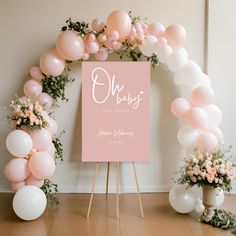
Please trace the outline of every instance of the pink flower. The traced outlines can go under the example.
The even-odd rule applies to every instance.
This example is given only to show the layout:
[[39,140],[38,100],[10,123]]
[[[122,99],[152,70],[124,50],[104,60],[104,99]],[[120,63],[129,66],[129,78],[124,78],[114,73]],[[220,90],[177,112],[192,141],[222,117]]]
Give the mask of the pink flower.
[[216,173],[217,172],[215,167],[211,167],[207,169],[207,172],[210,174],[215,175]]
[[215,177],[213,174],[207,174],[207,179],[209,183],[212,183]]

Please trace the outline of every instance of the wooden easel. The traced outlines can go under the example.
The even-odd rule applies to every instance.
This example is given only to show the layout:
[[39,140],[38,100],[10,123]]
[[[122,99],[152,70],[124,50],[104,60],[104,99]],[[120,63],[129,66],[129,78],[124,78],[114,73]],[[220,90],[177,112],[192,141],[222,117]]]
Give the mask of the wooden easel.
[[[117,219],[119,219],[119,177],[120,173],[119,168],[119,162],[116,162],[116,201],[117,215]],[[90,214],[91,207],[93,199],[93,196],[95,191],[96,179],[98,172],[99,163],[98,161],[96,165],[95,174],[93,180],[92,190],[90,198],[89,205],[87,213],[87,218],[89,218]],[[143,209],[142,205],[140,192],[138,179],[134,162],[132,162],[133,168],[133,173],[134,173],[137,190],[138,197],[141,216],[144,217]],[[106,187],[106,198],[107,200],[108,192],[109,181],[110,167],[110,162],[108,162],[107,164],[107,168]]]

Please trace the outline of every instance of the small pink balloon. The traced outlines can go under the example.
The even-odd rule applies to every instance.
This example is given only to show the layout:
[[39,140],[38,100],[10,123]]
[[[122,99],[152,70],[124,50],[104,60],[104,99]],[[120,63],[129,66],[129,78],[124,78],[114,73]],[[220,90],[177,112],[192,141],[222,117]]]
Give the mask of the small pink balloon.
[[211,126],[209,127],[205,130],[213,134],[217,139],[220,144],[223,144],[224,142],[224,136],[222,131],[216,126]]
[[167,45],[167,39],[163,37],[161,37],[159,38],[157,43],[158,47],[163,47],[163,46]]
[[46,52],[41,55],[40,60],[40,67],[43,73],[47,75],[55,76],[59,76],[64,70],[65,66],[65,62],[59,55],[56,50],[53,50]]
[[42,151],[47,149],[52,141],[52,137],[50,133],[47,129],[45,129],[41,128],[43,129],[35,129],[30,131],[29,133],[32,139],[33,143],[33,148],[38,151]]
[[99,61],[105,61],[108,57],[108,53],[106,49],[104,48],[103,48],[99,49],[99,50],[95,55],[94,53],[95,58]]
[[98,32],[100,32],[104,29],[105,25],[103,21],[99,19],[94,19],[91,24],[93,30],[94,30]]
[[90,34],[88,38],[88,42],[95,42],[96,40],[96,38],[94,34]]
[[32,67],[30,70],[30,76],[34,79],[40,82],[41,82],[41,81],[44,77],[41,70],[38,66],[34,66],[36,67]]
[[29,161],[29,168],[31,172],[36,178],[40,179],[44,179],[49,178],[54,174],[55,170],[55,163],[53,157],[51,156],[46,152],[36,152],[34,153],[33,153]]
[[88,60],[90,55],[88,55],[90,54],[85,52],[82,57],[83,60]]
[[58,128],[58,124],[57,123],[54,119],[50,118],[50,120],[48,124],[47,130],[49,131],[52,136],[54,136],[57,132]]
[[25,181],[20,181],[22,182],[13,182],[11,183],[11,187],[13,192],[17,192],[20,188],[25,186],[25,184],[26,186]]
[[158,23],[153,23],[149,25],[148,25],[146,30],[146,34],[148,35],[152,35],[158,38],[163,36],[165,31],[165,27],[162,24]]
[[88,42],[86,45],[86,52],[91,53],[89,54],[94,54],[98,52],[99,48],[99,46],[97,42]]
[[51,107],[51,106],[53,102],[52,98],[49,94],[42,92],[44,93],[42,93],[37,97],[38,103],[39,101],[39,104],[45,108],[47,108]]
[[215,94],[212,88],[208,86],[204,85],[202,85],[193,90],[191,97],[191,101],[194,107],[195,106],[199,106],[204,107],[209,105],[213,101]]
[[112,49],[113,48],[112,41],[110,38],[108,38],[105,43],[105,45],[108,49]]
[[188,124],[193,128],[197,128],[204,129],[206,126],[207,128],[208,120],[207,116],[204,110],[198,107],[193,107],[186,113],[185,117]]
[[128,36],[131,29],[131,20],[129,16],[126,12],[121,10],[117,10],[117,11],[112,12],[108,17],[106,24],[106,32],[107,36],[112,35],[110,34],[114,31],[117,31],[119,34],[119,40],[124,41],[125,41],[126,37]]
[[4,173],[7,178],[8,179],[13,182],[20,182],[25,180],[29,175],[30,174],[29,169],[29,164],[27,160],[23,158],[13,158],[15,159],[11,159],[6,165],[4,169]]
[[52,156],[54,156],[56,150],[54,145],[52,142],[49,147],[47,148],[49,149],[44,150]]
[[191,105],[189,101],[187,99],[181,98],[177,98],[172,102],[171,107],[171,111],[174,115],[178,117],[182,117],[186,115],[187,112],[191,109]]
[[73,61],[81,59],[85,49],[84,48],[84,42],[82,38],[75,32],[71,30],[67,30],[60,33],[57,39],[56,44],[56,48],[58,53],[61,57],[62,58]]
[[25,95],[31,98],[34,98],[38,96],[42,93],[42,86],[38,81],[32,79],[28,80],[24,85],[24,89],[23,87],[24,93]]
[[113,31],[110,36],[110,39],[114,41],[117,41],[119,38],[119,33],[117,31]]
[[101,44],[105,42],[107,39],[106,35],[104,34],[100,34],[98,37],[99,44],[100,42]]
[[39,188],[43,186],[44,182],[44,181],[43,179],[39,179],[35,177],[31,174],[30,174],[28,178],[25,180],[25,184],[28,185],[33,185]]
[[211,133],[207,132],[204,132],[200,134],[197,140],[197,147],[200,152],[209,152],[213,151],[217,148],[218,144],[218,142],[215,136]]
[[186,32],[183,26],[176,24],[172,25],[170,25],[170,26],[166,28],[165,35],[166,39],[167,37],[168,44],[175,48],[181,47],[184,43],[186,40]]

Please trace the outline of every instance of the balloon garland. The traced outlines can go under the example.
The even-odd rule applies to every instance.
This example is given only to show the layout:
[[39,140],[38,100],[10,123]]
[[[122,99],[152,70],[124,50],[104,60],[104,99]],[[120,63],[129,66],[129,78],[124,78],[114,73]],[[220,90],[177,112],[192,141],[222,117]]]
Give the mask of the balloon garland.
[[[217,126],[221,123],[222,114],[219,108],[212,103],[215,95],[208,76],[202,72],[200,67],[188,57],[188,53],[183,47],[186,37],[186,30],[181,26],[176,24],[165,27],[159,23],[148,23],[140,17],[134,17],[129,13],[119,10],[113,12],[109,15],[105,24],[102,20],[94,19],[90,25],[84,22],[74,22],[70,19],[66,20],[66,25],[62,27],[61,32],[56,40],[56,47],[40,55],[39,65],[31,68],[29,72],[30,78],[24,85],[24,96],[16,98],[11,104],[12,112],[10,119],[14,121],[14,130],[7,137],[6,144],[9,151],[14,157],[6,164],[4,172],[6,176],[12,183],[12,188],[15,192],[20,190],[27,195],[27,185],[33,185],[43,189],[45,193],[51,193],[51,187],[57,189],[55,185],[48,180],[55,172],[55,157],[62,159],[62,146],[59,137],[55,137],[57,130],[57,122],[50,117],[52,110],[58,99],[66,100],[65,93],[65,86],[74,80],[69,77],[69,65],[74,61],[86,61],[92,56],[99,61],[105,61],[112,52],[118,54],[120,59],[129,59],[133,61],[149,60],[152,68],[156,68],[160,62],[165,64],[174,74],[174,82],[178,85],[183,85],[190,95],[186,98],[181,97],[174,100],[171,105],[172,113],[187,123],[178,130],[178,140],[185,148],[198,148],[199,152],[214,151],[223,141],[223,133]],[[30,218],[23,213],[17,215],[24,219]],[[29,188],[30,196],[33,196],[33,190]],[[16,202],[21,202],[18,195]],[[40,216],[36,214],[35,218]]]

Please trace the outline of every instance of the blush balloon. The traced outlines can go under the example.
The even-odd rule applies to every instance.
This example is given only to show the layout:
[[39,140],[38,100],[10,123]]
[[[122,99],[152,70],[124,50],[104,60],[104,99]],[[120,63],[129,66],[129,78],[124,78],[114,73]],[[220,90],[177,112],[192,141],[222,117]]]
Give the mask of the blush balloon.
[[27,160],[23,158],[13,158],[15,159],[11,159],[6,165],[4,169],[4,173],[7,178],[8,179],[13,182],[20,182],[25,180],[29,175],[30,174],[29,169],[29,165]]
[[87,42],[86,45],[86,52],[92,54],[94,54],[98,52],[99,48],[99,46],[97,42]]
[[54,156],[56,150],[54,145],[52,142],[47,149],[45,151],[51,155],[52,156]]
[[49,178],[54,174],[55,170],[55,163],[53,157],[51,156],[46,152],[36,152],[34,153],[33,153],[29,161],[29,168],[31,172],[36,178],[40,179],[44,179]]
[[209,105],[213,101],[215,94],[212,88],[208,86],[202,85],[193,90],[191,97],[191,101],[194,106],[199,106],[204,107]]
[[38,151],[42,151],[47,149],[52,141],[52,137],[50,133],[47,129],[36,129],[29,132],[29,133],[32,139],[33,143],[33,148]]
[[165,35],[166,39],[167,37],[168,44],[172,46],[173,48],[177,48],[182,46],[186,40],[186,32],[183,26],[176,24],[172,25],[170,25],[170,26],[166,28]]
[[48,124],[47,130],[49,131],[52,136],[54,136],[57,132],[58,128],[58,124],[57,123],[54,119],[50,118],[50,120]]
[[41,81],[44,77],[41,70],[38,66],[34,66],[36,67],[32,67],[30,70],[30,76],[34,79],[40,82],[41,82]]
[[207,116],[204,110],[198,107],[192,107],[187,113],[185,117],[188,124],[193,128],[197,128],[203,129],[207,126],[208,122]]
[[59,76],[64,70],[65,66],[65,62],[59,55],[56,50],[50,50],[52,51],[45,52],[45,53],[41,55],[40,60],[40,67],[43,73],[49,76],[49,75],[54,76]]
[[215,136],[211,133],[207,132],[204,132],[200,134],[197,140],[197,147],[200,152],[205,152],[210,151],[208,152],[214,151],[217,147],[218,146],[218,142]]
[[189,101],[187,99],[181,98],[177,98],[172,102],[171,107],[171,111],[174,115],[178,117],[182,117],[186,115],[187,112],[191,109],[191,105]]
[[98,49],[100,50],[94,55],[97,60],[100,61],[105,61],[108,57],[108,53],[106,49],[104,48],[100,48],[102,49]]
[[146,34],[149,35],[153,35],[158,38],[163,36],[164,34],[165,28],[162,24],[158,23],[153,23],[149,25],[148,25],[146,30]]
[[102,20],[98,19],[94,19],[91,24],[93,30],[98,31],[96,32],[100,32],[104,29],[105,25],[105,24]]
[[28,80],[24,85],[24,89],[23,87],[24,93],[25,95],[31,98],[34,98],[38,96],[42,93],[42,86],[38,81],[32,79]]
[[28,178],[25,180],[25,184],[28,185],[32,185],[40,188],[41,187],[43,186],[44,182],[44,180],[43,179],[39,179],[35,177],[31,174],[30,174]]
[[81,59],[84,53],[85,48],[83,39],[75,32],[71,30],[67,30],[60,33],[56,41],[56,48],[59,55],[64,59],[73,61]]
[[126,37],[128,36],[131,29],[131,20],[129,16],[126,12],[121,10],[117,10],[117,11],[112,12],[108,17],[106,24],[106,32],[107,36],[112,35],[110,34],[114,31],[117,31],[119,34],[119,40],[124,41],[125,41]]
[[216,126],[211,126],[207,128],[207,131],[213,134],[217,139],[220,144],[223,144],[224,142],[224,137],[223,133],[220,128],[219,128]]
[[53,102],[52,97],[48,94],[43,92],[43,93],[40,94],[37,98],[38,101],[40,105],[47,109],[47,108],[51,107],[51,106]]

